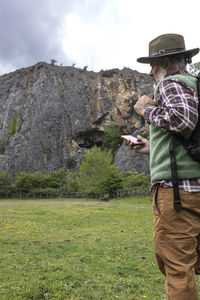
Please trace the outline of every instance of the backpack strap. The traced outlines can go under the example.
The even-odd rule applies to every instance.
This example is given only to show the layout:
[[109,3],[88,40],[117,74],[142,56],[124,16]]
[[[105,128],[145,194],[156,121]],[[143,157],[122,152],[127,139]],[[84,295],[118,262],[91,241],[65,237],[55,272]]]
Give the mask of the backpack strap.
[[[177,169],[175,153],[174,147],[176,138],[178,138],[186,148],[189,147],[191,142],[190,139],[186,139],[182,136],[179,134],[174,134],[172,133],[171,135],[169,149],[170,158],[170,162],[172,181],[173,188],[174,204],[174,208],[178,214],[180,212],[182,208],[179,190],[178,179]],[[200,71],[197,78],[197,83],[198,103],[198,121],[197,125],[195,129],[194,136],[192,137],[195,137],[195,133],[197,133],[200,129],[200,82]]]
[[180,212],[182,208],[179,191],[178,178],[176,160],[174,148],[174,143],[175,139],[176,139],[174,134],[171,135],[171,136],[169,148],[170,160],[171,172],[173,189],[174,203],[174,208],[178,214]]

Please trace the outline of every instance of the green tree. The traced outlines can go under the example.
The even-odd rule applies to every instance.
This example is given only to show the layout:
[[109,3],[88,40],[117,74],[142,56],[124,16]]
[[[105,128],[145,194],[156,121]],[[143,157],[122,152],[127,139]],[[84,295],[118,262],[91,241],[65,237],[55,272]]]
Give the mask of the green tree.
[[100,192],[109,193],[121,187],[122,178],[122,174],[117,170],[116,166],[112,162],[113,158],[111,153],[101,149],[96,146],[86,152],[81,166],[79,172],[79,186],[80,190],[89,193],[98,193]]
[[104,132],[104,134],[102,146],[103,149],[111,150],[113,152],[122,144],[122,140],[120,136],[121,135],[119,127],[117,124],[111,124],[107,126]]
[[16,133],[16,129],[19,116],[19,112],[17,110],[14,115],[10,120],[8,124],[8,138],[10,138]]
[[57,62],[55,59],[51,59],[50,62],[53,67]]
[[3,171],[1,171],[0,174],[0,195],[8,195],[12,190],[12,180],[11,176],[7,173]]
[[192,75],[197,76],[200,71],[200,62],[192,64],[189,66],[189,71]]

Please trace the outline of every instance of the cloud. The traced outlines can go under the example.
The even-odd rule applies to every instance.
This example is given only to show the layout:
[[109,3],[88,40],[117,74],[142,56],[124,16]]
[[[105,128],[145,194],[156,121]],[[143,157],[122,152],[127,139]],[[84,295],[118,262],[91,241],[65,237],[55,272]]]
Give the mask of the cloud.
[[67,2],[63,0],[56,1],[42,0],[7,0],[5,1],[0,1],[0,65],[5,68],[7,66],[16,68],[33,64],[39,61],[48,61],[52,59],[60,60],[64,59],[66,63],[68,60],[61,46],[62,32],[59,31],[62,26],[63,15],[72,8],[66,4]]
[[[137,63],[136,59],[141,56],[148,55],[148,42],[160,34],[173,32],[183,34],[185,38],[187,49],[198,47],[200,44],[200,38],[198,34],[198,13],[200,6],[199,0],[190,0],[190,5],[196,8],[190,13],[186,14],[184,2],[187,0],[182,0],[182,4],[173,0],[168,0],[168,5],[163,9],[160,0],[142,0],[138,1],[128,0],[20,0],[1,0],[0,5],[0,73],[8,72],[17,68],[25,67],[36,63],[42,61],[50,62],[51,58],[57,60],[58,64],[69,65],[76,64],[76,66],[82,68],[87,65],[89,70],[97,71],[104,69],[129,67],[142,72],[149,72],[149,66]],[[194,62],[199,61],[199,54],[194,58]]]

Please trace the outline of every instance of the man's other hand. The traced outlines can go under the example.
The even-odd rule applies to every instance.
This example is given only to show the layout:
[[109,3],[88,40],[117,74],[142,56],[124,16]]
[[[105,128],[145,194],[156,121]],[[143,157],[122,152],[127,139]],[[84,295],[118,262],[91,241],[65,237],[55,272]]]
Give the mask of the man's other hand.
[[139,115],[144,116],[144,112],[147,107],[150,106],[155,106],[156,104],[155,100],[152,99],[145,95],[141,96],[143,97],[140,97],[134,106],[135,111],[136,111]]

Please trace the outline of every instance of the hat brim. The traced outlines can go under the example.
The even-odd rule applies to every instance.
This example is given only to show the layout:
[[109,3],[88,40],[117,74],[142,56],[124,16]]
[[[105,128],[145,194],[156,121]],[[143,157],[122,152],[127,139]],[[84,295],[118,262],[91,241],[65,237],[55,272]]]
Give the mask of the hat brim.
[[152,62],[153,59],[162,57],[169,56],[177,54],[188,54],[188,56],[192,57],[199,53],[200,48],[195,48],[195,49],[179,51],[176,52],[166,53],[154,56],[145,57],[141,57],[136,60],[140,63],[144,63],[148,64]]

